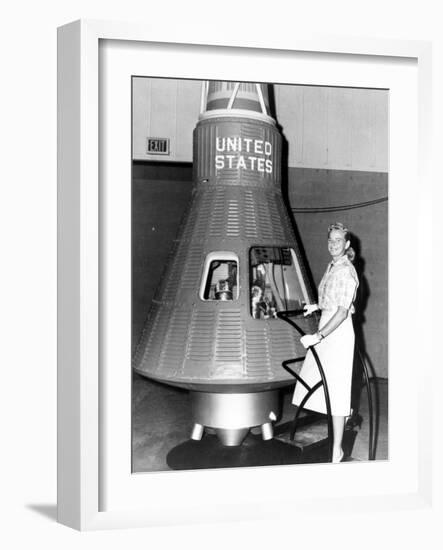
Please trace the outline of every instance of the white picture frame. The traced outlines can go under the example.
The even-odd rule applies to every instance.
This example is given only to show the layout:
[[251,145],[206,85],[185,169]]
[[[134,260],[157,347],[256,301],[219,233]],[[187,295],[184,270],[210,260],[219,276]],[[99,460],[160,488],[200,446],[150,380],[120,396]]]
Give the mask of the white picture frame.
[[[431,415],[432,347],[423,348],[420,380],[412,381],[413,364],[400,349],[401,335],[398,326],[406,311],[400,296],[406,287],[416,299],[409,306],[411,332],[420,330],[418,320],[433,296],[430,284],[423,284],[432,265],[432,243],[425,239],[431,232],[432,183],[429,174],[431,49],[427,42],[417,42],[312,36],[230,39],[210,44],[190,41],[184,29],[183,36],[148,33],[143,25],[96,21],[78,21],[58,29],[58,99],[58,209],[59,229],[58,252],[59,295],[58,320],[58,522],[82,530],[291,516],[294,510],[307,515],[334,507],[341,514],[351,505],[370,512],[405,508],[428,509],[432,506],[432,432],[426,420]],[[103,282],[117,258],[124,267],[129,264],[127,195],[118,195],[125,186],[110,186],[117,194],[104,194],[103,149],[126,158],[112,176],[127,182],[130,148],[124,149],[130,133],[105,145],[100,141],[105,134],[99,124],[106,116],[107,104],[126,95],[101,97],[99,91],[115,78],[132,73],[131,61],[145,57],[150,61],[146,70],[150,76],[186,77],[255,80],[281,80],[285,65],[298,67],[305,77],[287,82],[340,85],[351,66],[365,69],[350,76],[348,82],[370,87],[394,78],[397,70],[400,84],[393,84],[390,177],[394,183],[390,212],[397,220],[390,224],[390,286],[394,309],[390,319],[390,364],[401,363],[405,379],[399,377],[400,368],[393,369],[390,424],[391,450],[389,462],[334,467],[289,467],[132,475],[127,458],[130,453],[130,432],[128,428],[130,393],[130,373],[125,366],[130,330],[127,302],[109,304],[113,285],[129,284],[127,268]],[[409,245],[424,242],[419,251],[424,262],[414,265],[399,285],[396,276],[402,273],[401,258],[407,251],[401,237],[405,222],[413,231]],[[117,330],[121,346],[110,354],[103,339],[103,325],[107,323],[108,341]],[[408,402],[411,409],[407,434],[398,414]],[[409,136],[399,136],[402,117],[411,122]],[[109,251],[110,232],[122,229],[122,236],[112,233],[113,251]],[[121,225],[108,224],[117,211]],[[287,488],[295,483],[301,489],[298,495]],[[405,436],[412,454],[405,457]],[[418,204],[418,214],[411,220],[409,215]],[[410,165],[402,166],[402,149]],[[320,75],[315,63],[321,63],[325,71]],[[121,317],[123,324],[114,325],[112,319]],[[125,118],[115,127],[125,129]],[[225,488],[230,484],[237,488],[235,493]],[[413,107],[413,112],[404,113],[405,106]],[[147,489],[150,497],[141,503]],[[387,63],[384,71],[376,64]],[[358,489],[358,480],[367,479]],[[109,315],[110,308],[119,315]]]

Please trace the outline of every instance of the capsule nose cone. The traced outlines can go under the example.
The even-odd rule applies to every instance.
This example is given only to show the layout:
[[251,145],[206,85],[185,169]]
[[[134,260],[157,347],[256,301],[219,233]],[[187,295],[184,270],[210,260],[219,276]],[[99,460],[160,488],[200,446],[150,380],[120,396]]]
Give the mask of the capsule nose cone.
[[206,106],[206,111],[230,109],[237,109],[257,112],[262,113],[265,109],[265,113],[269,113],[269,103],[268,86],[264,84],[217,81],[210,81],[209,85]]

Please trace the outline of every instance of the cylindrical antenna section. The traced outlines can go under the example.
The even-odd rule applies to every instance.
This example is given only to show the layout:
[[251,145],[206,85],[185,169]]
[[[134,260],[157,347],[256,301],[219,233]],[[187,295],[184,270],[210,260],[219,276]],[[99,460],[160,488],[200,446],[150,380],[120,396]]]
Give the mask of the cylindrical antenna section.
[[201,107],[201,118],[205,118],[215,116],[239,115],[252,117],[274,122],[270,114],[268,85],[259,83],[238,82],[224,81],[209,81],[202,86]]

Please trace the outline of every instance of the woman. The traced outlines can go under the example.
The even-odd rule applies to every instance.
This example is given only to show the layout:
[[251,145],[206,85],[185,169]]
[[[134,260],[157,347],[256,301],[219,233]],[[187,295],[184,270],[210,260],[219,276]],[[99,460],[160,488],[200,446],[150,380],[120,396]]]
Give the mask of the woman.
[[[348,229],[342,223],[335,223],[328,227],[328,250],[332,258],[318,288],[319,304],[309,304],[304,307],[305,316],[319,309],[321,310],[319,329],[315,334],[307,334],[300,339],[305,348],[315,346],[325,373],[330,397],[333,428],[333,453],[332,462],[336,463],[341,461],[343,457],[342,442],[346,417],[350,414],[351,385],[354,350],[354,333],[352,321],[353,305],[358,285],[358,278],[352,262],[356,254],[350,245]],[[311,387],[321,379],[315,359],[309,349],[299,376]],[[326,414],[326,408],[323,389],[319,387],[306,402],[305,408]],[[306,389],[298,382],[294,393],[293,404],[299,405],[306,393]]]

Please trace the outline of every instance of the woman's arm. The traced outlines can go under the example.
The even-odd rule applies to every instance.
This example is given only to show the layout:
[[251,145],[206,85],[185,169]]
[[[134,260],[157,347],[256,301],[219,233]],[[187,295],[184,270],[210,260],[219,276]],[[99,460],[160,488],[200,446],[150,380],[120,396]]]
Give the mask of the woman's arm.
[[331,333],[347,318],[348,314],[348,309],[342,306],[338,306],[337,310],[331,318],[323,327],[319,327],[319,331],[323,337],[327,337]]
[[358,285],[358,280],[351,271],[342,269],[338,273],[334,275],[334,285],[328,291],[333,293],[330,301],[337,304],[337,309],[331,318],[324,326],[320,327],[317,333],[305,335],[300,340],[305,348],[318,344],[324,336],[326,337],[339,327],[347,317],[355,296],[356,289]]
[[324,338],[333,332],[347,317],[348,313],[348,309],[342,306],[338,306],[337,310],[329,321],[314,334],[308,334],[299,339],[305,348],[316,345]]

